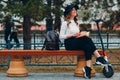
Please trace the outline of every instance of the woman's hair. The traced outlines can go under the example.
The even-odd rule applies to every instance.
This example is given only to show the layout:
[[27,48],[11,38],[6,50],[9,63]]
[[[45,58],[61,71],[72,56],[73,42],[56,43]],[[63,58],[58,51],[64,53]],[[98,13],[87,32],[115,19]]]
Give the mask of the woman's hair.
[[[64,18],[65,21],[67,21],[67,25],[69,28],[70,20],[70,11]],[[75,23],[78,25],[78,13],[74,18]]]

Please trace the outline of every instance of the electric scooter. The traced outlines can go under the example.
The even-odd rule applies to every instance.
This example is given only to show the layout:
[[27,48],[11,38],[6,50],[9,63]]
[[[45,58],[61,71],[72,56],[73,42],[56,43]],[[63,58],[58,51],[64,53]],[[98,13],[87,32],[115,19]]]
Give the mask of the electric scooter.
[[[106,23],[101,19],[94,19],[93,21],[96,23],[98,31],[98,35],[100,39],[102,48],[102,52],[101,50],[100,53],[104,58],[107,62],[108,61],[107,56],[107,54],[104,47],[102,38],[100,29],[99,25],[99,21],[100,22]],[[114,74],[114,70],[111,64],[109,62],[108,64],[102,65],[100,66],[103,66],[103,71],[102,71],[104,76],[107,78],[109,78],[113,76]],[[97,65],[97,62],[96,63]]]

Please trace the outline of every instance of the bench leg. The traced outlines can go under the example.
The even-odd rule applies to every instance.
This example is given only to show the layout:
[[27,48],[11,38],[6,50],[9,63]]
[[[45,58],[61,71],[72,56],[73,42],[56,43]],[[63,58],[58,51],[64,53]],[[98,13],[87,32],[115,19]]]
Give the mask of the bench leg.
[[[82,68],[86,66],[86,63],[85,58],[79,58],[78,62],[77,63],[77,68],[75,70],[74,75],[79,77],[83,77],[84,75],[84,73],[82,69],[84,69]],[[91,76],[95,76],[95,70],[92,66]]]
[[10,77],[14,76],[12,77],[17,76],[22,76],[20,77],[25,76],[29,75],[28,74],[28,72],[26,68],[25,69],[24,59],[23,61],[22,57],[21,57],[13,56],[15,57],[11,57],[10,65],[8,71],[6,72],[7,74],[7,76],[12,76]]

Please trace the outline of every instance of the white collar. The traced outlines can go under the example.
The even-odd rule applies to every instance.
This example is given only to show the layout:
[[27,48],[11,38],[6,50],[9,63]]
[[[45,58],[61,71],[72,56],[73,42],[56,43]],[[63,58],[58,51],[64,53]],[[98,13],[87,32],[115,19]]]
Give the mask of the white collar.
[[72,19],[72,20],[69,21],[72,23],[76,22]]

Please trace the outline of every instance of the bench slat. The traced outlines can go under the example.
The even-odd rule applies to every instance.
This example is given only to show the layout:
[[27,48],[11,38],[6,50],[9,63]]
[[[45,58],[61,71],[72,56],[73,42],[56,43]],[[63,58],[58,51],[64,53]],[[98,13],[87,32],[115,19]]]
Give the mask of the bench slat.
[[73,50],[1,50],[0,52],[0,56],[58,56],[56,55],[63,56],[74,56],[79,55],[80,56],[84,56],[84,52],[81,50],[77,51]]

